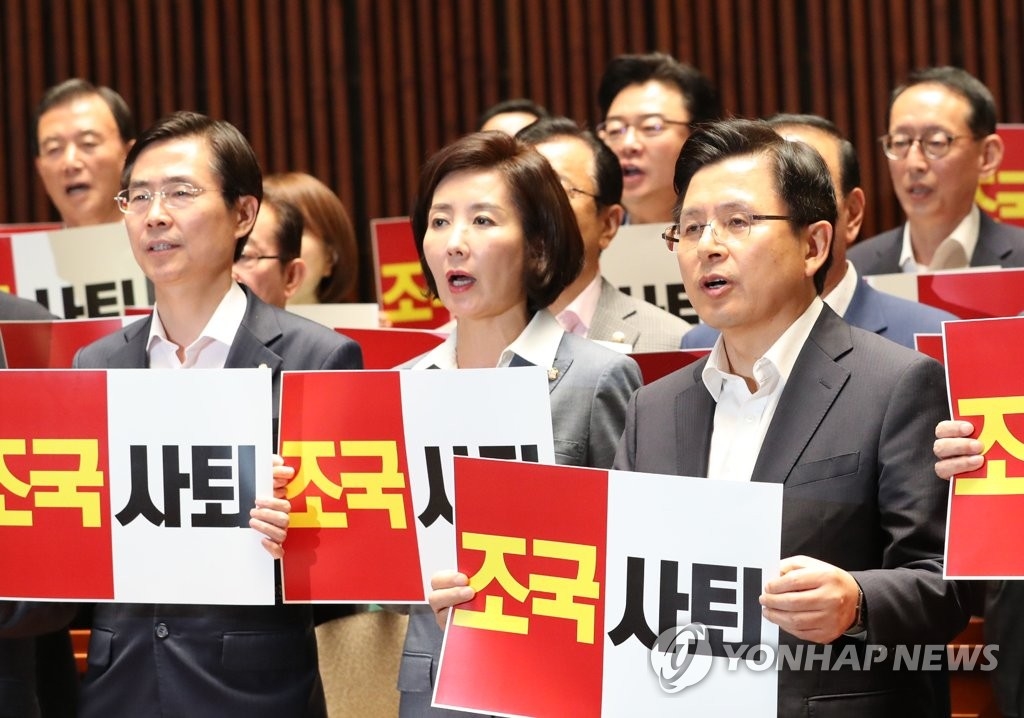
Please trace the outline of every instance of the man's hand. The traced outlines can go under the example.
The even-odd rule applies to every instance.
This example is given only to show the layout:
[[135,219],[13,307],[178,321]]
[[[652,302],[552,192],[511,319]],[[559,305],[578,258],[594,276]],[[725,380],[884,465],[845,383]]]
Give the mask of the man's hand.
[[795,556],[783,560],[780,565],[780,576],[767,583],[759,599],[765,618],[797,638],[823,644],[833,642],[855,623],[860,594],[859,586],[851,574],[830,564],[805,556]]
[[294,468],[284,465],[282,457],[275,454],[272,458],[273,488],[274,498],[256,498],[256,507],[250,510],[250,527],[263,534],[262,545],[276,560],[282,558],[284,553],[283,543],[287,535],[291,507],[289,502],[285,497],[285,488],[295,474]]
[[447,623],[448,613],[452,607],[470,600],[474,597],[475,591],[469,587],[469,580],[466,575],[455,571],[450,570],[435,573],[431,578],[432,591],[428,597],[428,601],[434,613],[439,626],[443,631]]
[[935,472],[940,478],[949,480],[953,475],[974,471],[980,468],[984,462],[982,441],[969,438],[974,431],[973,425],[967,421],[946,420],[939,423],[935,430],[936,440],[933,447],[933,452],[938,460],[935,465]]

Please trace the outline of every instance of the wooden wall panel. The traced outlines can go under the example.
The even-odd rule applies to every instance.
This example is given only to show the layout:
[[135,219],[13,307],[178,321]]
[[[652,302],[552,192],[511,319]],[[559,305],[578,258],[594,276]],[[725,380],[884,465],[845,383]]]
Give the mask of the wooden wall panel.
[[370,296],[368,219],[408,212],[421,162],[445,143],[472,129],[481,110],[502,98],[526,96],[584,123],[596,123],[595,89],[606,62],[617,53],[662,50],[699,67],[717,84],[727,115],[761,116],[777,112],[813,112],[831,117],[858,147],[870,205],[864,233],[873,233],[901,221],[877,138],[883,133],[889,89],[912,68],[929,64],[957,64],[978,75],[995,93],[1003,122],[1024,122],[1024,12],[1016,0],[482,0],[5,0],[0,6],[0,139],[3,143],[0,223],[53,219],[52,209],[36,177],[28,144],[33,108],[47,86],[76,75],[119,90],[135,111],[141,128],[173,109],[193,109],[235,122],[250,138],[268,173],[293,169],[311,172],[336,190],[352,213],[364,248],[363,295]]

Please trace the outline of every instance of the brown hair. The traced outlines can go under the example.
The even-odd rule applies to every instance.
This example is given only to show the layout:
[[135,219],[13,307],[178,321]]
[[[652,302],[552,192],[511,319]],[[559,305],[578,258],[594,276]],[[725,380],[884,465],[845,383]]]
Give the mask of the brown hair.
[[344,302],[355,285],[358,269],[358,252],[354,228],[342,201],[328,186],[312,175],[300,172],[286,172],[267,176],[264,181],[266,187],[272,190],[276,197],[297,207],[302,213],[306,230],[320,238],[331,255],[332,272],[320,280],[316,292],[317,300],[322,303]]

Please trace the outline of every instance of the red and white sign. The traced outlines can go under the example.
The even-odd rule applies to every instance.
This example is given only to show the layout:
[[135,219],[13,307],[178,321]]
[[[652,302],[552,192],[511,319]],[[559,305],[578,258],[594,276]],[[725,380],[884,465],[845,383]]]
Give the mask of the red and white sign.
[[[782,485],[714,480],[462,458],[456,460],[458,566],[478,593],[473,600],[451,611],[434,697],[434,705],[508,716],[775,716],[777,704],[777,671],[747,667],[759,647],[778,645],[778,628],[762,618],[758,598],[766,581],[778,574],[781,536]],[[658,634],[693,636],[696,652],[681,671],[678,654],[658,650]]]
[[76,228],[12,233],[0,233],[0,289],[43,304],[56,316],[66,318],[117,316],[123,314],[126,306],[152,304],[145,276],[135,261],[123,222]]
[[1021,370],[1021,358],[1024,354],[1024,317],[944,323],[943,330],[951,414],[953,418],[968,420],[975,426],[975,437],[983,443],[985,462],[979,470],[958,475],[953,479],[947,524],[945,573],[948,578],[1024,578],[1024,534],[1020,526],[1024,511],[1024,374]]
[[126,370],[0,371],[0,393],[4,398],[4,410],[0,416],[0,539],[7,547],[0,562],[0,597],[23,599],[110,601],[141,603],[274,604],[273,561],[247,522],[256,496],[271,496],[271,381],[267,370]]
[[969,268],[935,273],[901,273],[867,276],[866,280],[874,288],[909,300],[940,308],[953,314],[962,319],[972,319],[1015,316],[1024,311],[1024,269],[1002,268]]
[[414,371],[288,372],[283,375],[279,452],[297,473],[286,490],[293,509],[283,564],[286,601],[423,602],[431,573],[455,565],[453,462],[455,454],[554,463],[554,456],[547,372],[538,366],[517,368]]
[[450,313],[438,300],[429,298],[426,283],[415,245],[410,221],[406,216],[372,220],[370,226],[377,290],[381,309],[394,327],[429,329],[437,328],[450,320]]
[[996,131],[1004,143],[1004,155],[999,168],[993,176],[982,180],[977,190],[976,201],[983,210],[999,221],[1024,227],[1024,124],[999,124]]

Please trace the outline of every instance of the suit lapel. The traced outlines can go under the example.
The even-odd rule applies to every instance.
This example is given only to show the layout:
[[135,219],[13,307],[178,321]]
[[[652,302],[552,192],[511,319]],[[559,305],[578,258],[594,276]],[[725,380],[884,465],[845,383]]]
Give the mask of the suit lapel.
[[849,377],[849,371],[837,363],[837,359],[852,350],[850,327],[826,306],[813,328],[798,357],[766,434],[752,474],[752,480],[780,483],[786,480],[809,442],[821,424]]
[[[602,279],[601,292],[588,334],[589,338],[606,341],[620,341],[634,346],[640,334],[640,329],[624,320],[636,313],[634,308],[622,300],[620,292],[607,280]],[[611,339],[617,332],[621,334],[621,339]]]
[[276,376],[283,362],[283,358],[269,347],[282,335],[281,328],[269,306],[257,298],[252,292],[245,288],[247,300],[246,310],[228,354],[225,364],[225,368],[251,368],[266,365]]
[[1006,238],[1000,234],[998,225],[994,220],[990,219],[985,212],[981,212],[979,225],[978,240],[969,265],[976,267],[980,266],[1001,265],[1004,259],[1012,252],[1013,248]]
[[692,366],[693,382],[676,397],[676,471],[682,476],[707,477],[710,446],[716,404],[703,382],[701,374],[708,359],[704,358]]
[[148,368],[149,362],[147,351],[147,342],[153,320],[152,314],[144,320],[134,322],[122,330],[125,343],[110,355],[106,363],[109,368]]
[[[549,382],[549,394],[562,379],[570,367],[573,361],[572,355],[564,348],[565,340],[564,335],[559,345],[553,363],[553,367],[549,368],[548,376]],[[514,353],[508,367],[519,367],[536,366],[517,354]]]

